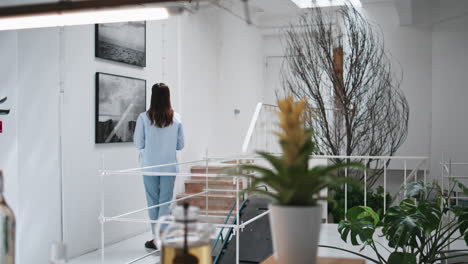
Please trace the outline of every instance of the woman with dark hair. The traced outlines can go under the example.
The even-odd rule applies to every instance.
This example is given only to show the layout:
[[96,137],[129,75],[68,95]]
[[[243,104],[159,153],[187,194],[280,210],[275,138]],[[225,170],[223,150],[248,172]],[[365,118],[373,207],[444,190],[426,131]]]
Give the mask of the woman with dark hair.
[[[177,113],[171,108],[170,93],[168,86],[160,82],[152,87],[151,105],[148,111],[140,114],[137,120],[134,136],[134,143],[140,151],[140,162],[142,167],[147,167],[165,164],[177,163],[176,150],[182,150],[184,146],[184,141],[183,126]],[[147,175],[143,176],[148,207],[167,202],[172,200],[175,178],[175,176],[155,176]],[[169,214],[169,204],[158,208],[149,209],[149,216],[151,220],[156,220],[161,216]],[[177,172],[178,168],[174,166],[148,169],[145,171],[154,172]],[[145,243],[145,248],[156,249],[154,239]],[[151,227],[154,236],[154,223]]]

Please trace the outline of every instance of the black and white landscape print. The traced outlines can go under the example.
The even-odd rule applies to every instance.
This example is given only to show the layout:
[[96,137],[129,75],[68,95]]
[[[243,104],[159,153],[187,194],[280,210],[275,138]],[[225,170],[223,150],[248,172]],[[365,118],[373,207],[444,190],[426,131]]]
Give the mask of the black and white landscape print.
[[119,23],[97,24],[96,27],[96,45],[95,49],[96,57],[120,62],[143,67],[146,67],[146,22],[125,22]]
[[146,111],[146,81],[138,79],[102,73],[96,73],[96,136],[95,143],[132,142],[137,119],[139,114]]

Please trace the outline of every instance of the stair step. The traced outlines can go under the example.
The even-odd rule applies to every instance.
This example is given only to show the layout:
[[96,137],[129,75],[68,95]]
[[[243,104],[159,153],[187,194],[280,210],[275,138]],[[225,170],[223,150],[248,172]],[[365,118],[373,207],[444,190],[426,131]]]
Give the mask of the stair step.
[[[208,176],[208,181],[233,181],[234,177],[230,176],[220,176],[218,177],[209,177]],[[189,178],[191,179],[187,179],[188,180],[192,179],[195,180],[201,180],[205,181],[205,180],[207,177],[203,176],[193,176]]]
[[[199,222],[203,223],[220,224],[224,224],[226,220],[226,216],[220,217],[208,217],[200,216],[199,218]],[[234,219],[234,215],[233,217],[232,215],[226,224],[233,224]]]
[[[208,197],[208,210],[230,210],[233,205],[236,201],[236,195],[216,194],[209,194]],[[199,207],[201,210],[206,209],[206,196],[204,195],[188,198],[178,202],[179,205],[181,205],[185,202],[189,202],[193,206]],[[178,199],[184,197],[190,194],[184,193],[177,196]]]
[[[199,222],[207,223],[220,224],[224,224],[229,213],[229,211],[227,210],[208,210],[207,215],[208,213],[208,217],[205,216],[205,210],[200,210],[199,215]],[[232,224],[236,213],[237,212],[233,211],[227,223],[228,224]]]
[[[208,188],[211,189],[228,190],[225,192],[215,192],[217,193],[212,192],[209,194],[224,194],[224,195],[228,194],[234,195],[235,193],[229,190],[236,190],[236,183],[231,180],[209,180],[208,183]],[[185,181],[185,192],[189,194],[198,193],[203,191],[206,187],[206,181],[203,179],[190,179]],[[242,180],[239,183],[239,189],[242,190],[243,184]]]
[[214,216],[226,216],[228,215],[230,210],[208,210],[207,213],[205,209],[200,209],[199,211],[199,215],[202,216],[206,213],[209,215]]
[[[230,168],[233,166],[208,166],[208,173],[211,174],[215,174],[223,172],[223,170],[228,169],[226,168]],[[205,166],[192,166],[191,169],[191,173],[203,174],[207,173],[207,167]]]
[[231,160],[222,162],[222,163],[231,164],[249,164],[254,162],[254,160],[250,159],[240,159],[238,160]]

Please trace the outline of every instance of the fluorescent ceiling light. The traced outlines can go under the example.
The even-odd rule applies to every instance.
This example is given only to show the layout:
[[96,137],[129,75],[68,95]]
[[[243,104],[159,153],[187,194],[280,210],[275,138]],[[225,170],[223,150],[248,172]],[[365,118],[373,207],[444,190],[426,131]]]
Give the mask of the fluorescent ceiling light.
[[360,0],[292,0],[298,7],[302,8],[323,7],[343,6],[349,3],[356,7],[361,7],[362,5]]
[[167,19],[169,14],[166,8],[156,7],[138,7],[132,8],[99,9],[88,11],[77,11],[62,13],[56,13],[36,15],[20,16],[0,18],[0,30],[12,30],[32,28],[67,26],[91,24],[137,21],[156,20]]

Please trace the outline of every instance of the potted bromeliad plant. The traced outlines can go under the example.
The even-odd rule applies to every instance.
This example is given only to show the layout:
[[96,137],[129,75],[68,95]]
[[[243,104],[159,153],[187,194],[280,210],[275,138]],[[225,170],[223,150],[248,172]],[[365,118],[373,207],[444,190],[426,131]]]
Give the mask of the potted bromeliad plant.
[[[291,96],[278,102],[279,110],[278,115],[280,120],[279,124],[280,130],[277,134],[282,150],[282,156],[264,152],[257,153],[268,162],[270,166],[264,167],[251,164],[240,165],[242,175],[252,178],[252,186],[248,191],[264,194],[275,200],[270,207],[270,220],[275,256],[279,264],[309,264],[316,263],[316,258],[319,236],[322,220],[322,208],[317,202],[328,197],[320,197],[320,191],[334,185],[343,184],[345,179],[335,176],[335,172],[346,167],[359,167],[359,165],[349,163],[310,167],[309,161],[316,148],[312,138],[313,131],[305,127],[306,109],[306,100],[295,102]],[[256,187],[262,184],[269,186],[273,191],[260,190]]]
[[[365,247],[369,247],[375,252],[376,258],[372,258],[359,253],[331,246],[323,246],[333,248],[361,256],[374,263],[385,264],[421,264],[444,263],[449,259],[453,259],[453,263],[467,263],[468,249],[460,250],[450,250],[450,245],[460,238],[468,245],[468,207],[454,205],[452,196],[455,186],[467,196],[468,190],[463,184],[456,182],[448,193],[443,192],[438,184],[411,183],[406,188],[406,195],[401,203],[389,208],[382,218],[371,208],[363,206],[357,206],[350,209],[347,213],[347,219],[340,221],[338,231],[345,242],[349,239],[352,245]],[[388,245],[379,245],[375,238],[379,234],[388,240]]]

